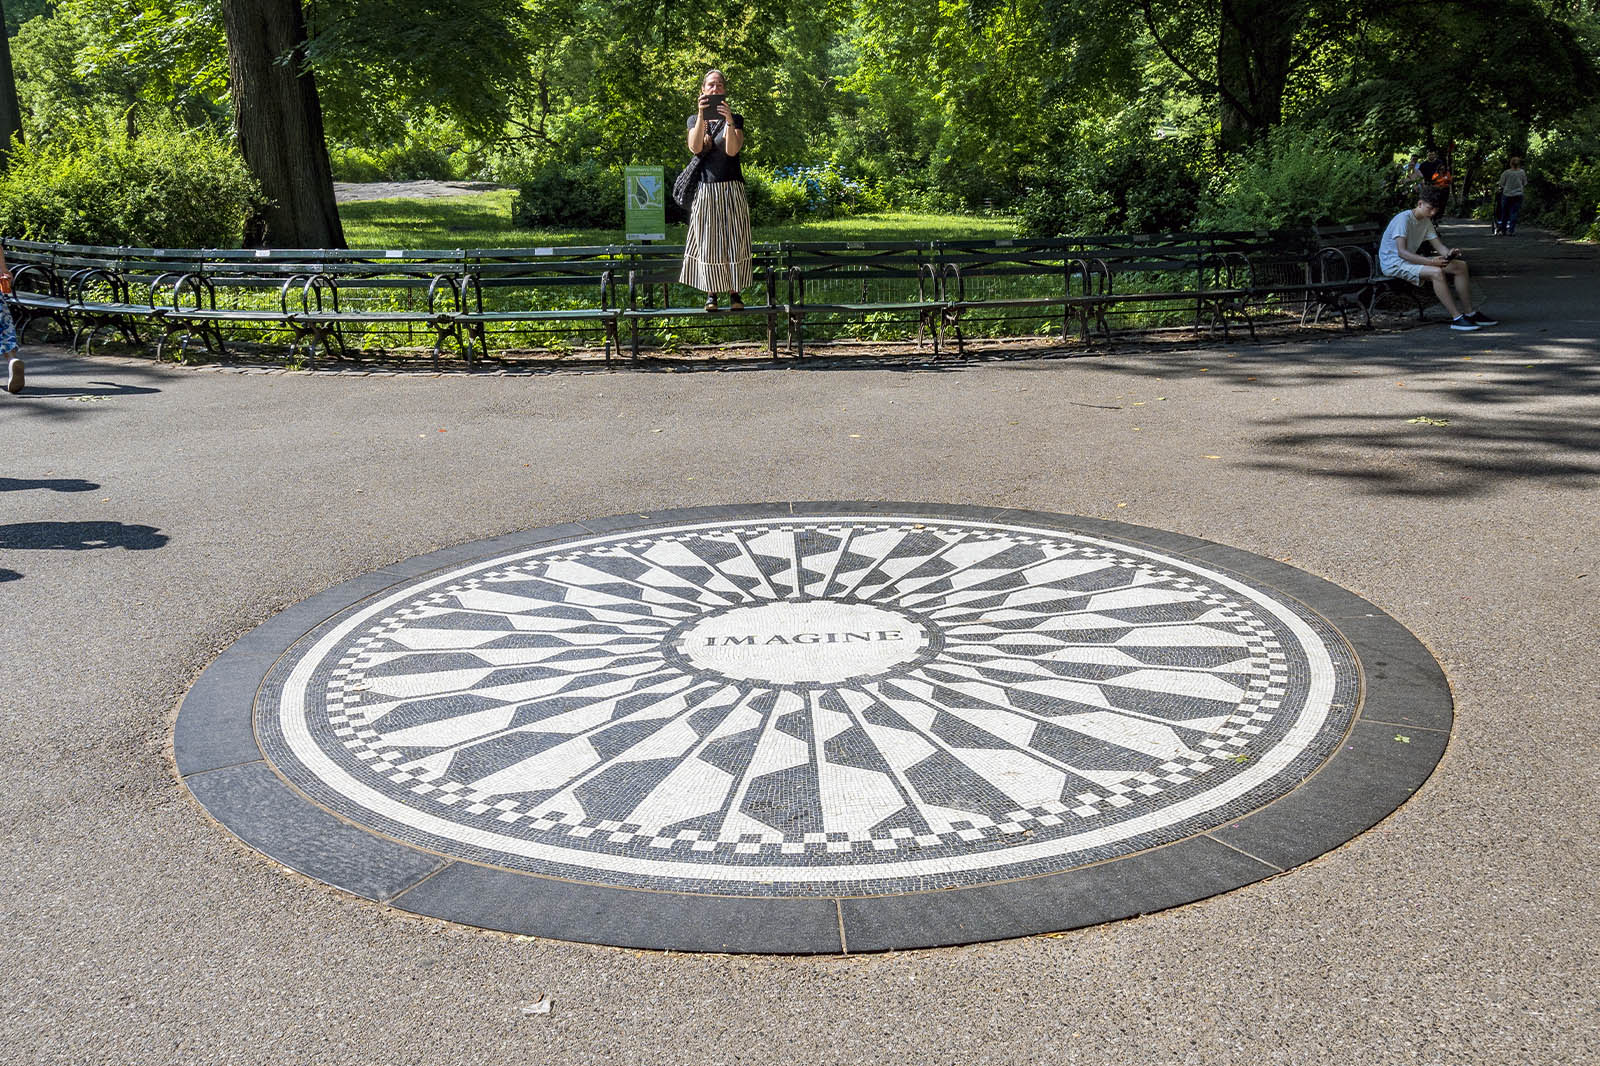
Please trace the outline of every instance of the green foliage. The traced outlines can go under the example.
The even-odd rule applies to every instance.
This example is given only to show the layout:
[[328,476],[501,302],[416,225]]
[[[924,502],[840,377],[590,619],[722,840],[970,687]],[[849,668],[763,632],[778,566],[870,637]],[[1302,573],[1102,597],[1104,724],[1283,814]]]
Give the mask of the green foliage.
[[1556,129],[1532,139],[1523,155],[1530,181],[1520,218],[1568,235],[1600,239],[1600,103],[1573,116]]
[[[306,58],[316,76],[328,135],[336,143],[381,151],[410,142],[414,129],[450,121],[483,139],[501,136],[517,86],[526,77],[529,44],[523,0],[319,0],[305,5],[310,36]],[[24,24],[12,48],[28,137],[52,136],[55,128],[126,113],[131,106],[153,107],[176,113],[185,124],[224,123],[229,110],[227,48],[217,0],[61,0],[50,13]]]
[[1195,142],[1157,135],[1149,110],[1136,107],[1123,112],[1111,124],[1080,127],[1077,139],[1061,162],[1033,167],[1024,172],[1031,187],[1017,205],[1018,226],[1025,235],[1039,237],[1067,235],[1172,232],[1190,228],[1201,188]]
[[1337,146],[1325,131],[1280,127],[1264,142],[1245,152],[1222,179],[1214,184],[1195,220],[1198,228],[1218,230],[1244,230],[1305,227],[1314,224],[1341,224],[1361,221],[1382,213],[1389,204],[1385,169],[1361,153]]
[[[1523,216],[1566,235],[1584,237],[1591,240],[1600,239],[1600,162],[1572,159],[1564,168],[1551,173],[1541,171],[1531,178],[1527,204],[1532,210],[1524,209]],[[1531,165],[1542,166],[1542,159]]]
[[[1305,172],[1299,189],[1272,185],[1289,163],[1268,168],[1238,144],[1263,142],[1281,107],[1285,125],[1327,128],[1374,160],[1434,144],[1450,157],[1459,202],[1481,201],[1510,148],[1530,149],[1529,217],[1581,233],[1594,219],[1590,178],[1600,147],[1580,118],[1600,92],[1600,10],[1591,2],[1539,0],[1413,5],[1351,0],[903,0],[750,0],[726,12],[668,0],[302,0],[310,36],[306,56],[319,88],[336,174],[345,180],[482,177],[545,189],[538,203],[557,203],[548,168],[660,163],[673,174],[686,158],[683,129],[704,71],[720,67],[749,131],[747,189],[756,218],[787,224],[853,216],[888,205],[943,210],[1019,207],[1029,233],[1187,227],[1212,166],[1237,172],[1211,191],[1207,218],[1337,215],[1369,193],[1363,179],[1340,206],[1313,192],[1337,181]],[[162,111],[186,126],[227,127],[227,58],[218,0],[12,0],[7,7],[27,139],[34,144],[87,124],[104,126]],[[831,159],[833,171],[788,172]]]
[[398,143],[377,147],[354,145],[330,146],[330,159],[334,180],[352,182],[403,181],[426,179],[449,181],[471,180],[481,177],[485,167],[484,153],[449,122],[436,123],[414,128]]
[[527,71],[526,57],[532,46],[522,0],[319,0],[305,4],[308,34],[307,61],[317,77],[328,134],[334,141],[371,147],[402,142],[419,121],[435,121],[441,116],[482,137],[498,136],[509,113],[509,101]]
[[11,47],[26,135],[29,139],[47,138],[87,122],[104,122],[136,110],[175,113],[186,126],[218,121],[227,106],[227,66],[218,6],[213,0],[61,0],[52,10],[25,23]]
[[578,164],[550,164],[521,182],[511,208],[511,222],[522,227],[553,226],[588,228],[620,229],[624,225],[623,176],[620,168],[603,167],[593,160]]
[[887,210],[888,203],[878,190],[867,184],[849,177],[831,162],[818,165],[780,167],[775,170],[745,164],[743,169],[753,225],[762,226],[813,219],[850,217]]
[[130,138],[125,129],[84,126],[59,132],[55,138],[41,144],[26,143],[14,148],[11,168],[0,177],[0,233],[30,239],[89,244],[159,247],[225,247],[238,245],[244,221],[259,198],[259,190],[231,145],[208,130],[183,129],[167,119],[150,122],[137,137]]
[[1024,190],[1026,166],[1053,154],[1053,145],[1083,117],[1117,105],[1123,93],[1136,91],[1127,66],[1085,70],[1076,34],[1053,33],[1054,0],[1015,0],[1009,3],[941,0],[932,6],[891,0],[857,0],[847,48],[854,67],[843,78],[845,112],[839,118],[833,158],[875,185],[888,189],[893,200],[975,208],[988,201],[1004,207]]
[[9,0],[5,4],[5,32],[8,38],[15,36],[21,25],[37,16],[47,14],[54,5],[52,0]]

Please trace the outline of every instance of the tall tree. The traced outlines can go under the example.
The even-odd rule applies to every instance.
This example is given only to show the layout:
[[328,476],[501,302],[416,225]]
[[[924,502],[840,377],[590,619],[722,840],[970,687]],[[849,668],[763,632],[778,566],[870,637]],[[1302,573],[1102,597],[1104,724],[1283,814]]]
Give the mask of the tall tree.
[[[0,137],[5,138],[0,144],[0,166],[4,166],[13,138],[20,137],[22,131],[20,110],[10,52],[9,34],[0,29]],[[6,25],[3,0],[0,0],[0,28]]]
[[1302,34],[1311,9],[1310,0],[1135,0],[1149,38],[1186,81],[1189,90],[1216,103],[1221,146],[1226,151],[1236,151],[1260,139],[1282,119],[1284,98],[1292,74],[1315,44]]
[[314,75],[304,62],[307,39],[301,0],[222,0],[221,7],[228,48],[234,122],[242,155],[270,201],[245,236],[247,246],[341,248],[346,246],[333,190],[331,171]]

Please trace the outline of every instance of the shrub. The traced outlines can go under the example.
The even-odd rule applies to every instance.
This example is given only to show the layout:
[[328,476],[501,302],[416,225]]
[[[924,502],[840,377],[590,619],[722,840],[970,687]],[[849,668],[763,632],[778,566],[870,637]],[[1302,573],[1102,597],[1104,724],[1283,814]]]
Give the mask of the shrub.
[[1031,168],[1023,175],[1029,189],[1014,206],[1023,234],[1040,237],[1102,233],[1152,233],[1185,230],[1191,225],[1200,190],[1194,143],[1182,139],[1158,139],[1145,116],[1136,113],[1108,126],[1105,140],[1089,140],[1072,156],[1055,164]]
[[386,180],[382,165],[376,152],[360,147],[333,146],[328,149],[333,180],[340,182],[368,183]]
[[849,175],[832,161],[819,164],[780,167],[774,172],[775,184],[774,196],[787,218],[829,218],[863,214],[884,210],[887,205],[886,199],[870,185]]
[[416,180],[465,180],[478,177],[484,169],[483,159],[478,154],[436,137],[423,137],[376,149],[352,146],[330,148],[330,159],[334,180],[344,182],[409,181]]
[[520,183],[510,211],[513,224],[525,227],[561,226],[575,228],[599,228],[620,229],[624,223],[623,177],[620,168],[602,168],[594,160],[576,164],[547,164]]
[[772,190],[772,222],[778,222],[803,220],[813,211],[813,204],[805,184],[787,179],[780,179],[774,182]]
[[89,125],[60,131],[48,142],[14,145],[11,168],[0,177],[0,234],[27,239],[86,244],[183,248],[237,246],[246,219],[261,201],[260,189],[230,142],[205,129],[184,129],[169,120],[157,120],[130,137],[125,128]]
[[1552,174],[1541,159],[1529,164],[1530,186],[1522,218],[1569,236],[1600,238],[1600,175],[1600,162],[1587,162],[1574,158]]
[[742,167],[753,227],[778,225],[809,217],[809,202],[805,185],[788,177],[779,177],[769,169],[747,164]]
[[1357,222],[1382,213],[1389,201],[1384,167],[1358,152],[1336,146],[1324,131],[1280,126],[1266,140],[1241,154],[1222,178],[1214,183],[1195,220],[1198,227],[1213,230],[1245,230],[1306,227],[1315,224],[1340,224]]
[[[745,165],[742,169],[745,181],[745,190],[753,227],[770,225],[777,221],[773,200],[773,181],[770,171],[755,166]],[[669,179],[676,175],[669,174]]]

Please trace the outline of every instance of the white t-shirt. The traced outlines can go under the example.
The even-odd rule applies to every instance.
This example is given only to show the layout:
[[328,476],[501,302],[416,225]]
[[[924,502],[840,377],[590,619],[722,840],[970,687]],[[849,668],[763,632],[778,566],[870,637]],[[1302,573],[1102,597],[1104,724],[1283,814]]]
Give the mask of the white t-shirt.
[[1414,210],[1407,210],[1395,215],[1386,229],[1380,242],[1379,251],[1380,267],[1385,274],[1403,273],[1407,263],[1398,254],[1397,239],[1404,236],[1408,252],[1419,253],[1419,248],[1426,241],[1440,242],[1432,219],[1417,218]]
[[1502,194],[1507,197],[1523,196],[1527,181],[1527,175],[1523,169],[1506,169],[1499,178],[1499,188]]

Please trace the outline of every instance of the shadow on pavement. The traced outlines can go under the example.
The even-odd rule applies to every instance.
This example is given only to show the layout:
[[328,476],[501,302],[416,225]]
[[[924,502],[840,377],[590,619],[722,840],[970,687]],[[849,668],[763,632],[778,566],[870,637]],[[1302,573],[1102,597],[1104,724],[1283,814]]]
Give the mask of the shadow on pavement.
[[88,382],[89,387],[47,387],[29,386],[24,393],[28,396],[45,397],[96,397],[101,398],[158,393],[163,391],[154,387],[129,385],[105,381]]
[[1347,383],[1354,376],[1392,375],[1392,389],[1408,398],[1405,414],[1381,416],[1366,407],[1279,416],[1264,413],[1248,464],[1258,469],[1340,480],[1381,495],[1468,498],[1490,494],[1506,483],[1534,480],[1565,488],[1600,488],[1600,359],[1551,351],[1586,342],[1567,337],[1506,339],[1483,334],[1464,345],[1437,344],[1452,350],[1417,353],[1429,335],[1412,331],[1393,337],[1373,336],[1296,350],[1242,349],[1175,363],[1148,359],[1104,360],[1097,369],[1171,382],[1204,376],[1240,392],[1259,390],[1264,397],[1285,390]]
[[60,492],[75,492],[92,491],[100,488],[100,484],[81,479],[21,479],[0,477],[0,492],[19,491],[33,489],[45,489]]
[[170,538],[155,527],[108,521],[83,522],[30,522],[0,525],[0,550],[85,550],[121,547],[130,550],[149,550],[164,547]]

